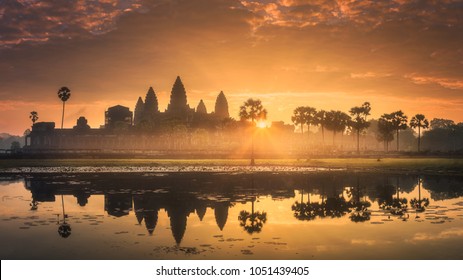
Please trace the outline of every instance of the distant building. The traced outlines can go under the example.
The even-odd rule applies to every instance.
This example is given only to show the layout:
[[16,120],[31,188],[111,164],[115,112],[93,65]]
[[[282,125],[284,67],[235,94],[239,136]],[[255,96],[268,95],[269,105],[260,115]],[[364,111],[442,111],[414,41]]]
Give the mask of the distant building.
[[133,115],[132,111],[130,111],[128,107],[126,107],[119,105],[115,105],[117,106],[110,107],[105,113],[105,128],[114,129],[114,128],[125,127],[127,128],[132,126],[133,120]]

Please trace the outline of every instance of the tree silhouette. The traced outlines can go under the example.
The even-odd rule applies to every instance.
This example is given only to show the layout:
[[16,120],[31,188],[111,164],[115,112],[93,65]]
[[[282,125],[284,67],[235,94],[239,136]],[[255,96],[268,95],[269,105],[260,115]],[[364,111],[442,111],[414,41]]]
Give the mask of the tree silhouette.
[[397,151],[399,151],[399,132],[400,130],[404,130],[407,128],[408,118],[401,110],[399,110],[388,115],[388,119],[389,118],[391,122],[392,128],[396,131]]
[[297,107],[293,112],[293,116],[291,118],[292,122],[297,126],[298,125],[300,125],[301,129],[301,133],[303,136],[304,128],[303,130],[304,123],[305,125],[307,121],[307,117],[305,107],[299,106],[301,107]]
[[429,127],[429,123],[428,121],[423,114],[416,114],[410,121],[410,127],[414,129],[417,128],[418,128],[418,152],[420,152],[421,140],[421,130],[422,128],[425,129]]
[[11,144],[10,149],[15,152],[21,149],[21,146],[19,142],[17,141],[13,141]]
[[267,220],[267,213],[265,212],[254,211],[254,203],[256,199],[255,196],[252,200],[252,208],[251,212],[246,211],[244,210],[240,211],[240,213],[238,217],[239,223],[240,221],[240,226],[244,228],[244,230],[250,234],[257,233],[261,232],[262,229]]
[[251,98],[244,102],[244,103],[240,108],[239,116],[241,120],[251,121],[252,125],[252,148],[251,161],[251,165],[255,165],[254,152],[254,136],[255,124],[256,120],[265,120],[267,116],[267,111],[263,106],[261,101],[257,99],[258,100],[251,99]]
[[394,129],[391,117],[391,115],[387,114],[383,114],[378,120],[378,131],[376,137],[378,141],[383,142],[384,142],[385,147],[385,151],[388,152],[388,148],[389,142],[393,141],[393,133]]
[[58,91],[58,96],[61,100],[63,103],[62,118],[61,129],[63,129],[64,118],[65,104],[65,103],[70,97],[71,96],[70,89],[66,87],[61,87]]
[[325,126],[326,128],[326,116],[327,112],[325,110],[321,110],[317,112],[315,116],[314,123],[316,125],[320,125],[322,133],[322,141],[323,147],[325,143],[324,130]]
[[350,117],[346,113],[339,111],[332,111],[326,113],[326,125],[325,123],[326,128],[332,131],[333,133],[333,147],[335,144],[335,137],[337,132],[343,133],[346,129],[350,122]]
[[33,124],[35,124],[35,122],[39,119],[38,114],[36,111],[34,111],[30,112],[30,114],[29,118],[30,118]]
[[422,141],[425,141],[425,146],[424,147],[442,151],[451,151],[455,152],[463,149],[463,122],[457,123],[456,125],[454,121],[446,119],[437,119],[435,118],[430,121],[430,127],[431,129],[423,133]]
[[357,152],[359,155],[360,151],[360,146],[359,141],[360,133],[364,130],[369,127],[370,123],[367,120],[367,116],[370,115],[371,107],[369,102],[364,102],[361,107],[356,106],[356,107],[351,108],[349,112],[352,117],[351,125],[353,129],[355,129],[357,136]]
[[430,121],[430,125],[431,129],[447,129],[451,128],[455,126],[455,122],[453,120],[437,118],[435,118]]

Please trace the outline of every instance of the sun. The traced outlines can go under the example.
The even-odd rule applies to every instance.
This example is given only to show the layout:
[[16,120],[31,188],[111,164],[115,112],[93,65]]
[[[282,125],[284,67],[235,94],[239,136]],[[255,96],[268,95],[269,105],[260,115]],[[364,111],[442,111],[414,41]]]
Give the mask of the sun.
[[259,128],[267,128],[268,126],[267,122],[264,120],[260,120],[256,123],[256,127]]

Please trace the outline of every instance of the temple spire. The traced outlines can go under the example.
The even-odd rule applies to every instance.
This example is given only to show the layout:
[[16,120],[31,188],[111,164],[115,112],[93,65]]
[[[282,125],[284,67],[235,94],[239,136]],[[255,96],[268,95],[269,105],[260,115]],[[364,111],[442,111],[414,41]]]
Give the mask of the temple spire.
[[230,117],[228,107],[228,102],[223,92],[222,90],[217,97],[215,105],[215,116],[221,119],[228,118]]
[[203,114],[207,114],[207,110],[205,105],[202,99],[201,99],[197,107],[196,112],[196,113]]
[[152,120],[159,111],[158,106],[158,102],[157,97],[152,87],[150,87],[147,93],[145,98],[144,109],[144,119],[150,121]]
[[190,109],[187,103],[187,98],[185,89],[180,77],[178,76],[175,81],[171,92],[170,98],[170,102],[168,105],[167,112],[175,117],[179,117],[181,118],[185,117]]
[[144,109],[144,103],[141,97],[139,97],[135,107],[134,120],[134,125],[138,125],[141,121],[143,119]]

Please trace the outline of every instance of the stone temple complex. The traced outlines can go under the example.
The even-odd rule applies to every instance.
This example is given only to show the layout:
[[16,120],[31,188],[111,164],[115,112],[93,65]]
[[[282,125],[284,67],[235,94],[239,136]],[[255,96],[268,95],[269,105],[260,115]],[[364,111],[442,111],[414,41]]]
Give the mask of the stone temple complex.
[[142,97],[139,97],[135,107],[133,122],[133,126],[148,126],[153,128],[160,127],[169,122],[174,122],[190,125],[193,123],[204,122],[208,120],[214,120],[218,121],[229,118],[228,102],[223,92],[218,95],[215,106],[215,111],[208,114],[207,109],[202,99],[196,108],[191,108],[188,103],[186,91],[180,77],[177,77],[172,88],[170,99],[167,109],[163,112],[159,111],[158,100],[155,91],[151,86],[149,89],[143,102]]
[[[233,122],[229,114],[228,102],[223,92],[219,93],[215,105],[215,111],[209,113],[202,99],[196,108],[191,108],[188,103],[186,91],[180,77],[177,77],[173,85],[168,106],[164,112],[160,111],[156,94],[153,88],[149,88],[144,100],[140,96],[136,102],[134,113],[127,107],[120,105],[109,107],[105,113],[105,124],[99,128],[90,128],[84,116],[79,117],[74,128],[57,129],[54,122],[38,122],[33,124],[31,133],[26,136],[25,151],[45,152],[50,151],[115,150],[174,150],[189,145],[193,142],[191,135],[199,129],[213,131],[224,122]],[[174,130],[177,137],[172,137]],[[166,139],[168,134],[170,138]]]

